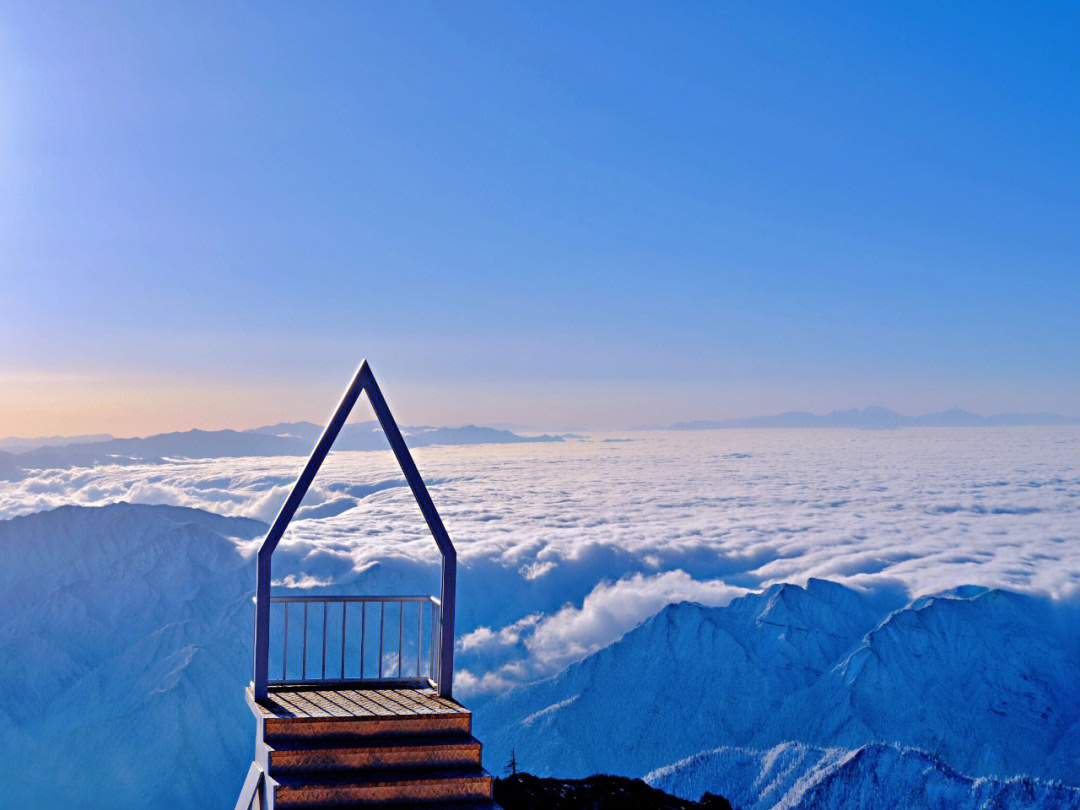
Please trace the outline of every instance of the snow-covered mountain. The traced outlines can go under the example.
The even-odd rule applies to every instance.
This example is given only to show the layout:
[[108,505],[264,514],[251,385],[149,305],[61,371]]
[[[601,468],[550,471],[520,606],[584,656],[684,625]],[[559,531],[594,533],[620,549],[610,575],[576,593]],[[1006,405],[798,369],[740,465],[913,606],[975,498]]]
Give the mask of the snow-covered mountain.
[[715,609],[688,603],[670,606],[610,646],[546,680],[512,690],[478,707],[477,727],[486,744],[485,756],[495,763],[514,747],[518,760],[531,772],[569,777],[611,771],[637,776],[718,745],[767,749],[787,741],[851,749],[877,742],[893,742],[937,753],[951,767],[976,776],[1027,774],[1080,786],[1080,698],[1073,678],[1080,662],[1080,626],[1073,607],[1008,592],[969,588],[932,598],[922,598],[891,612],[890,606],[833,583],[811,580],[805,588],[781,584]]
[[249,758],[253,723],[243,702],[242,685],[250,664],[252,571],[237,550],[236,539],[250,539],[266,530],[262,523],[177,507],[119,504],[95,509],[69,507],[0,522],[0,590],[5,596],[0,626],[0,776],[4,807],[80,807],[85,808],[226,807],[235,797],[239,776]]
[[944,764],[939,758],[918,750],[879,743],[864,746],[852,751],[839,748],[819,748],[796,743],[784,743],[764,752],[731,747],[707,751],[649,774],[645,781],[664,791],[686,799],[695,799],[707,791],[722,794],[739,810],[980,810],[999,808],[1024,808],[1028,810],[1080,810],[1080,789],[1024,777],[976,779],[962,774]]

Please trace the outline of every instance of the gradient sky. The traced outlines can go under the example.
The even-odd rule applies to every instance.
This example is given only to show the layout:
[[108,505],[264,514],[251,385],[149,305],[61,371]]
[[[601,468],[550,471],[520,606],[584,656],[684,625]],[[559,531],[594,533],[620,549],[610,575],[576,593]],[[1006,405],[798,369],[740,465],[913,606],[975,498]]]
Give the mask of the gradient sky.
[[322,419],[361,357],[368,356],[402,422],[511,422],[548,427],[599,427],[879,404],[914,413],[939,409],[1080,411],[1080,14],[1076,5],[899,3],[819,9],[817,4],[424,4],[26,3],[0,2],[0,435],[241,427],[283,419]]

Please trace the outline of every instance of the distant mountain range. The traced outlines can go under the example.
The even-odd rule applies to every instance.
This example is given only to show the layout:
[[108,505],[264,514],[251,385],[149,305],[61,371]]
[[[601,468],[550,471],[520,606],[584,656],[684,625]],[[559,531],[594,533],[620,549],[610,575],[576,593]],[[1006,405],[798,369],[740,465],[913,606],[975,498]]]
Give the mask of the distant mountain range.
[[[226,430],[209,431],[193,430],[133,438],[74,437],[70,443],[61,443],[59,437],[37,440],[16,439],[0,440],[19,447],[39,440],[47,443],[16,453],[0,452],[0,480],[18,480],[24,476],[23,470],[65,468],[110,464],[153,463],[175,458],[191,459],[260,456],[304,456],[310,453],[323,428],[310,422],[295,422],[265,426],[244,431]],[[402,427],[402,431],[410,447],[541,442],[556,442],[564,440],[558,435],[523,436],[504,430],[473,425],[457,427],[436,427],[424,426]],[[336,450],[377,450],[390,448],[376,420],[344,426],[334,446]]]
[[[469,445],[474,444],[552,442],[562,441],[564,437],[560,435],[523,436],[505,429],[470,424],[459,427],[405,426],[401,429],[411,448],[436,445]],[[371,421],[345,425],[334,445],[336,449],[357,450],[389,449],[378,421]],[[309,422],[293,422],[266,426],[245,431],[243,435],[271,436],[278,439],[301,442],[305,446],[304,454],[308,453],[322,432],[323,427]]]
[[116,438],[110,434],[88,434],[84,435],[37,437],[30,438],[22,437],[9,437],[0,439],[0,450],[9,453],[20,453],[43,447],[72,445],[106,441]]
[[[676,423],[669,428],[675,430],[735,429],[742,428],[833,428],[888,429],[915,427],[975,427],[1080,425],[1080,417],[1069,417],[1047,413],[1008,413],[984,416],[958,408],[920,416],[906,416],[883,407],[868,407],[863,409],[852,408],[820,415],[799,411],[785,412],[777,415],[712,421],[705,420]],[[658,428],[645,426],[644,430]]]
[[7,452],[0,451],[0,481],[18,481],[25,477],[25,473],[18,463],[17,457]]

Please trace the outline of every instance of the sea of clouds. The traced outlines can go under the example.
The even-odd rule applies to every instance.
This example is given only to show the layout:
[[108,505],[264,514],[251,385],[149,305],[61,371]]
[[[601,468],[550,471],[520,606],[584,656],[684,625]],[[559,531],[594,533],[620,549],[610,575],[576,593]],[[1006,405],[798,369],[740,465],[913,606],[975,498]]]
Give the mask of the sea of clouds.
[[[632,441],[608,442],[600,435],[564,443],[424,448],[414,453],[456,546],[461,564],[458,691],[465,696],[549,674],[601,648],[671,602],[692,601],[715,606],[772,583],[824,578],[883,595],[883,599],[938,592],[963,584],[998,586],[1074,601],[1080,592],[1080,428],[992,428],[877,431],[741,430],[625,433]],[[381,588],[435,589],[438,554],[389,452],[350,452],[330,456],[275,557],[275,578],[284,585],[342,591],[376,583]],[[21,481],[0,483],[0,517],[5,518],[69,504],[100,505],[121,501],[188,506],[271,521],[304,461],[299,457],[204,460],[35,471]]]

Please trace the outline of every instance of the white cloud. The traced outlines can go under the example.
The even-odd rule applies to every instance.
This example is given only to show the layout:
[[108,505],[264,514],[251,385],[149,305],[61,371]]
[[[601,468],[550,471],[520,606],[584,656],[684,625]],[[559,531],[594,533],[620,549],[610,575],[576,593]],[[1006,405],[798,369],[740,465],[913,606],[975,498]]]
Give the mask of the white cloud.
[[556,567],[556,563],[551,560],[541,562],[539,561],[522,566],[519,571],[524,578],[528,580],[534,580],[548,573]]
[[666,605],[678,602],[693,601],[712,606],[725,605],[736,597],[746,593],[746,589],[729,586],[719,580],[697,581],[684,571],[676,570],[653,576],[636,574],[615,582],[602,582],[586,597],[580,608],[570,603],[542,621],[525,643],[533,657],[533,665],[538,673],[550,673],[609,644]]
[[[1080,599],[1080,429],[1024,428],[985,430],[817,431],[733,431],[637,434],[631,443],[571,442],[556,444],[422,448],[415,453],[461,560],[459,631],[462,681],[474,685],[534,677],[605,644],[668,602],[685,598],[718,604],[741,589],[820,576],[864,588],[905,588],[918,595],[972,583]],[[437,587],[435,546],[389,452],[332,454],[304,503],[305,519],[293,523],[275,559],[275,576],[299,582],[415,590]],[[186,505],[226,514],[272,519],[303,463],[297,458],[247,458],[35,472],[21,482],[0,482],[0,516],[8,517],[67,504],[99,505],[119,500]]]
[[467,669],[458,669],[454,675],[455,694],[466,697],[480,693],[496,693],[513,687],[518,681],[509,679],[498,673],[489,672],[478,677]]
[[543,614],[533,613],[501,629],[497,632],[486,626],[481,626],[459,638],[457,643],[460,650],[467,652],[517,645],[521,641],[524,634],[532,630],[544,620]]

